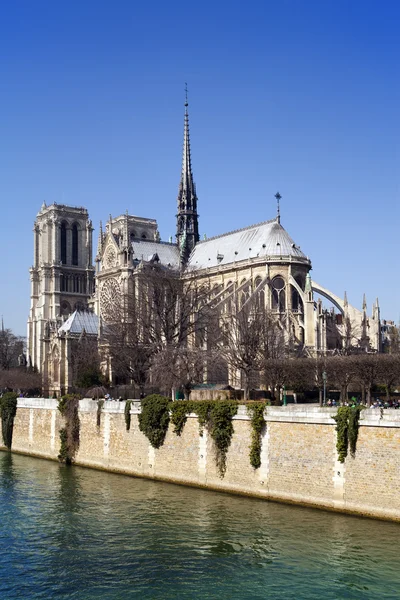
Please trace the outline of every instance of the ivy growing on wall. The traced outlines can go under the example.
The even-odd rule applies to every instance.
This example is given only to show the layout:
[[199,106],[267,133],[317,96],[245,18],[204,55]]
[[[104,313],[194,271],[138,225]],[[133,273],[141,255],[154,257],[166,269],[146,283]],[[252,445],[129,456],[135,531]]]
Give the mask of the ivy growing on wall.
[[58,457],[60,461],[66,464],[71,464],[79,447],[80,422],[79,419],[79,397],[72,394],[69,394],[64,396],[59,400],[58,409],[63,417],[65,418],[65,427],[59,430],[60,436],[60,451]]
[[226,470],[226,461],[227,453],[234,431],[232,422],[232,418],[236,415],[238,407],[238,403],[234,401],[216,401],[212,403],[212,407],[209,413],[208,429],[216,447],[216,462],[220,477],[224,477]]
[[189,413],[191,412],[191,406],[193,403],[189,401],[182,401],[184,400],[170,403],[170,411],[171,421],[174,426],[174,433],[179,436],[181,435]]
[[17,393],[11,392],[6,392],[0,399],[0,408],[2,427],[2,432],[3,442],[5,446],[9,449],[11,449],[12,443],[13,428],[14,424],[14,419],[16,414],[17,406]]
[[343,406],[338,408],[337,414],[332,418],[336,421],[337,441],[336,446],[338,454],[338,461],[344,463],[348,453],[348,449],[350,445],[350,453],[353,458],[355,457],[359,428],[359,419],[362,408],[361,406],[351,407]]
[[169,409],[170,399],[163,396],[155,394],[152,394],[143,399],[141,406],[141,412],[139,415],[139,428],[146,436],[154,448],[158,448],[162,446],[167,432],[170,418]]
[[249,456],[251,465],[254,469],[258,469],[261,465],[261,435],[266,423],[264,418],[264,414],[266,403],[264,402],[255,402],[247,406],[247,411],[251,419],[252,429],[250,451]]
[[126,431],[128,431],[130,430],[131,422],[131,415],[130,413],[132,402],[131,400],[126,400],[125,405],[124,414],[126,427]]
[[101,422],[101,415],[104,405],[104,401],[103,399],[99,399],[98,401],[97,399],[97,407],[96,420],[96,424],[97,428],[100,428]]
[[177,435],[181,435],[183,428],[190,413],[195,413],[198,418],[200,435],[202,436],[205,427],[206,427],[214,443],[216,454],[216,462],[220,476],[223,477],[226,471],[226,461],[228,449],[231,443],[232,436],[234,431],[232,422],[232,418],[236,415],[238,407],[238,402],[229,400],[221,401],[181,401],[170,403],[171,420],[174,425],[174,431]]

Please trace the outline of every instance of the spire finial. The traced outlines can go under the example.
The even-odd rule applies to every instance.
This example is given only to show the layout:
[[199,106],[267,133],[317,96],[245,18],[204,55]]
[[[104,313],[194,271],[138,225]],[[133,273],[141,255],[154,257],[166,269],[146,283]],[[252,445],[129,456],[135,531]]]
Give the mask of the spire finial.
[[275,195],[275,197],[277,201],[277,218],[276,218],[278,223],[280,223],[280,200],[282,197],[278,191]]
[[188,87],[186,81],[185,83],[185,106],[187,109],[188,105]]

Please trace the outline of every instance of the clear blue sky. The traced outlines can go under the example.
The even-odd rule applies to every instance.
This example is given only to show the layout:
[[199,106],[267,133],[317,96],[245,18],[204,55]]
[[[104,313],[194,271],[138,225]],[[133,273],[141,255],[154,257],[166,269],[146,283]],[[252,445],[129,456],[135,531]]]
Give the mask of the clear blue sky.
[[208,2],[94,0],[24,1],[3,2],[0,9],[0,158],[1,236],[2,240],[0,312],[7,326],[24,335],[29,308],[29,269],[33,259],[32,224],[43,201],[87,206],[95,226],[96,245],[99,220],[125,212],[158,219],[162,240],[175,233],[176,199],[180,174],[183,125],[184,82],[188,81],[193,168],[198,193],[201,233],[210,236],[275,217],[275,192],[280,190],[282,224],[313,262],[312,278],[340,296],[347,289],[349,302],[360,308],[365,290],[369,311],[375,296],[379,296],[383,317],[398,320],[400,311],[399,252],[399,214],[400,4],[394,1],[342,0],[217,1]]

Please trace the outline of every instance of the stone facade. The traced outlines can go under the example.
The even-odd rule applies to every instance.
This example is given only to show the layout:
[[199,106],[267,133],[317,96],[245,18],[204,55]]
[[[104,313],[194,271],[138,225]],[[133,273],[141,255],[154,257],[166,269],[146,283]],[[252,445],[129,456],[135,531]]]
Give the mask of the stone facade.
[[31,307],[28,321],[27,346],[28,364],[43,374],[43,381],[46,391],[59,391],[67,377],[70,351],[65,339],[58,335],[58,330],[63,323],[74,311],[87,309],[89,300],[94,290],[94,268],[92,264],[92,225],[86,209],[55,204],[48,206],[44,203],[34,223],[34,262],[30,270],[31,286]]
[[[363,411],[355,458],[347,457],[344,464],[337,462],[335,424],[332,418],[336,409],[302,406],[268,407],[266,413],[266,426],[262,442],[261,467],[255,471],[249,464],[249,447],[251,439],[251,425],[244,406],[234,419],[234,433],[228,453],[226,475],[221,479],[216,467],[213,443],[206,431],[200,437],[197,416],[189,417],[180,437],[175,435],[170,427],[163,446],[155,451],[138,427],[139,403],[132,403],[130,431],[126,431],[123,402],[107,402],[101,414],[100,427],[97,426],[97,402],[83,399],[80,403],[80,445],[75,464],[126,474],[263,498],[386,519],[400,521],[400,471],[398,457],[400,446],[400,414],[396,411],[386,411],[383,415],[372,409]],[[59,431],[63,425],[63,419],[57,409],[57,401],[38,399],[19,399],[14,426],[13,451],[56,460],[60,448]]]

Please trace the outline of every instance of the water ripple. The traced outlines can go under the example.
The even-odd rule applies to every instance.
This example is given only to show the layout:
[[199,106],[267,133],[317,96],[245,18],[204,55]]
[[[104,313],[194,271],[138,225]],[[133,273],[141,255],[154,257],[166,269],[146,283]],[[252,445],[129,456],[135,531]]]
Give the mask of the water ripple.
[[0,596],[2,600],[71,599],[88,600],[101,598],[107,600],[138,598],[142,600],[195,599],[237,599],[338,600],[394,599],[399,597],[400,578],[397,552],[400,525],[220,494],[77,468],[68,468],[51,462],[0,452],[0,495],[1,517],[0,556]]

